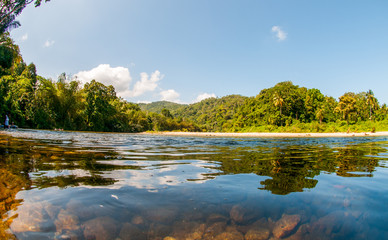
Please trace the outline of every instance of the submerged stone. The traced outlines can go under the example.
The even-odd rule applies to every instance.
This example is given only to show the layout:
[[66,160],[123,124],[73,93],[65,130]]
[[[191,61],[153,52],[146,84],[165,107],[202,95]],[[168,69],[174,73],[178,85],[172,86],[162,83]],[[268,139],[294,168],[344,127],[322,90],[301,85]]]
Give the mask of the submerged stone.
[[206,228],[205,224],[197,222],[179,222],[175,224],[174,223],[174,228],[172,236],[178,239],[195,240],[203,239],[202,238]]
[[223,215],[214,213],[210,215],[207,219],[207,224],[210,224],[218,222],[225,222],[229,219]]
[[[32,232],[38,232],[42,230],[43,224],[47,219],[48,217],[46,212],[42,203],[26,203],[18,207],[17,213],[18,217],[14,219],[11,225],[11,230],[16,233],[29,231]],[[10,214],[11,215],[14,213]]]
[[106,240],[113,240],[116,238],[117,230],[118,230],[117,225],[118,225],[116,221],[109,217],[99,217],[88,221],[83,224],[84,234],[85,239]]
[[67,203],[66,208],[67,206],[66,210],[71,213],[76,215],[81,219],[85,220],[86,219],[90,219],[96,216],[92,208],[88,206],[85,206],[81,201],[72,199]]
[[246,214],[246,210],[240,205],[235,205],[230,211],[230,216],[231,220],[237,223],[240,223],[244,221],[244,215]]
[[164,237],[171,236],[171,226],[162,224],[160,223],[153,223],[155,224],[151,224],[149,230],[148,229],[147,239],[163,239]]
[[214,223],[206,229],[204,235],[203,234],[203,239],[213,239],[217,236],[221,234],[225,230],[226,226],[226,222],[218,222]]
[[119,234],[119,238],[122,240],[139,240],[146,239],[147,237],[147,235],[137,227],[130,223],[124,223]]
[[300,216],[298,215],[288,215],[284,214],[281,219],[276,222],[273,231],[273,235],[277,238],[282,238],[288,236],[291,232],[295,230],[300,221]]
[[169,208],[159,208],[157,209],[150,210],[147,212],[147,216],[148,218],[151,222],[170,223],[175,220],[176,216],[177,216],[178,210]]
[[131,221],[132,224],[137,225],[141,225],[145,224],[145,221],[143,217],[139,215],[137,215],[133,217]]
[[270,235],[270,231],[267,229],[262,228],[258,228],[256,229],[252,229],[248,231],[245,235],[245,240],[263,240],[268,239]]
[[59,213],[56,220],[55,219],[55,224],[57,232],[61,232],[64,230],[76,230],[80,228],[79,224],[79,220],[78,216],[75,215],[70,213],[67,211],[62,209]]
[[227,231],[222,233],[218,235],[213,239],[217,240],[244,240],[244,237],[242,233],[236,230],[229,230]]

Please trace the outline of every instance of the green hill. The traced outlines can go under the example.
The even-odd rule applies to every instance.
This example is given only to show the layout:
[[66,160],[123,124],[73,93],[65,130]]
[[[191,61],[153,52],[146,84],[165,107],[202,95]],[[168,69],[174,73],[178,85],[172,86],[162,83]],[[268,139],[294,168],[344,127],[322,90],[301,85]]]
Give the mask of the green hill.
[[238,110],[244,103],[247,98],[243,96],[239,95],[229,95],[224,97],[218,98],[209,98],[197,103],[192,104],[181,107],[171,113],[177,118],[182,118],[193,122],[197,124],[205,131],[223,131],[224,129],[228,129],[232,127],[233,119],[235,115]]
[[167,109],[171,112],[173,112],[178,109],[185,105],[184,104],[180,104],[167,101],[156,101],[158,102],[146,103],[140,103],[138,104],[140,108],[144,111],[159,113],[159,114],[161,113],[163,109]]

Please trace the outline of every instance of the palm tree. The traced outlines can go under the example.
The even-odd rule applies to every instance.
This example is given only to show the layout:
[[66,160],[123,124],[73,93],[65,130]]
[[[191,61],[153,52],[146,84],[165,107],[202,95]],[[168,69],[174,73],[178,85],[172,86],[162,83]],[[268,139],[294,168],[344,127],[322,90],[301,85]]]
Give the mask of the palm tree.
[[316,118],[319,119],[321,125],[322,123],[322,121],[324,117],[324,112],[322,108],[321,108],[317,110],[316,114]]
[[370,116],[369,118],[371,121],[372,117],[372,107],[375,108],[376,106],[376,97],[375,99],[374,94],[372,90],[369,90],[367,93],[367,103],[370,107]]
[[282,108],[284,105],[284,100],[279,93],[280,92],[275,92],[273,99],[274,103],[274,104],[276,107],[280,107],[280,115],[282,115]]
[[356,99],[349,93],[346,93],[338,99],[340,100],[338,104],[338,105],[335,109],[336,112],[339,112],[343,114],[343,119],[347,121],[348,125],[349,124],[350,116],[351,113],[355,112],[356,108],[355,110]]

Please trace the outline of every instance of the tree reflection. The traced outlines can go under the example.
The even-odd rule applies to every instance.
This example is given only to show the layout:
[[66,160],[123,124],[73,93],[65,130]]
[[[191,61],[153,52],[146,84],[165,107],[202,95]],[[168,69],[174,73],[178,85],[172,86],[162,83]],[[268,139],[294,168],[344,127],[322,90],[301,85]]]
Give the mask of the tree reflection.
[[231,151],[223,155],[219,155],[214,159],[220,163],[220,174],[229,174],[252,173],[262,176],[268,176],[269,178],[259,183],[263,186],[258,189],[271,191],[274,194],[284,195],[294,192],[301,192],[305,189],[309,189],[314,188],[319,181],[313,178],[324,172],[336,173],[338,175],[344,177],[372,177],[376,167],[379,165],[379,159],[372,157],[387,151],[387,149],[375,143],[363,143],[355,145],[349,145],[345,147],[331,147],[323,145],[318,147],[309,145],[295,146],[292,145],[280,147],[275,147],[271,149],[265,148],[259,148],[247,150]]

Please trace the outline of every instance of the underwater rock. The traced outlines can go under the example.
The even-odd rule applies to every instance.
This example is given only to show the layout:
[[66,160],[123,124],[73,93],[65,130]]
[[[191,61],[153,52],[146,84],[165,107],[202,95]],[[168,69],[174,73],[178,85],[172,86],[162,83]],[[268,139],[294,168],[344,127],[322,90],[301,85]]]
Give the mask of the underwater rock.
[[153,223],[152,225],[151,223],[149,230],[148,229],[147,239],[153,239],[157,240],[158,239],[162,240],[164,237],[171,236],[171,226],[162,224],[160,223]]
[[94,211],[91,208],[84,205],[81,201],[72,199],[67,203],[66,208],[67,206],[66,210],[71,213],[76,215],[81,219],[90,219],[96,216],[95,215]]
[[318,220],[311,223],[310,226],[309,231],[315,234],[315,235],[324,236],[329,236],[334,232],[338,232],[341,228],[342,225],[340,224],[345,216],[344,212],[340,211],[335,211],[323,217],[318,219]]
[[44,208],[47,213],[52,220],[56,219],[59,212],[60,212],[61,208],[62,207],[52,205],[52,204],[47,201],[46,201],[43,203],[45,207]]
[[214,213],[210,215],[207,219],[207,224],[211,225],[212,223],[221,222],[225,222],[229,219],[223,215]]
[[82,231],[83,230],[79,229],[75,231],[72,231],[66,230],[61,233],[57,233],[55,239],[56,240],[77,240],[84,239],[80,236],[82,236]]
[[300,216],[298,215],[288,215],[284,214],[281,219],[276,222],[273,231],[273,235],[277,238],[282,238],[288,236],[291,232],[295,230],[296,226],[299,224],[300,220]]
[[145,224],[145,221],[143,217],[139,215],[137,215],[133,217],[131,221],[132,224],[137,225],[141,225]]
[[117,228],[117,222],[111,218],[109,217],[99,217],[88,221],[83,224],[84,231],[84,235],[85,239],[106,240],[113,240],[116,238]]
[[206,229],[203,236],[203,239],[213,239],[217,236],[224,232],[224,231],[226,227],[226,222],[218,222],[214,223],[207,228]]
[[70,213],[67,211],[62,209],[59,213],[56,220],[55,219],[55,224],[57,232],[62,232],[62,230],[75,230],[79,229],[79,220],[78,216],[75,215]]
[[[42,230],[42,226],[45,221],[46,221],[48,217],[46,212],[42,203],[26,203],[18,207],[17,213],[18,217],[14,219],[11,225],[11,229],[14,233],[31,231],[29,232],[38,232]],[[9,215],[11,216],[16,212],[13,212]]]
[[270,231],[268,229],[262,228],[258,228],[256,229],[252,229],[248,231],[245,235],[245,240],[263,240],[268,239],[270,235]]
[[147,218],[152,222],[168,223],[172,223],[176,218],[178,210],[174,209],[164,208],[160,208],[156,209],[153,209],[148,211],[147,214]]
[[247,211],[240,205],[234,205],[230,211],[230,216],[231,220],[232,220],[237,223],[240,223],[244,221],[244,215],[245,215]]
[[298,229],[296,233],[284,239],[289,240],[297,240],[314,239],[318,239],[322,240],[321,236],[317,235],[319,236],[315,235],[315,236],[310,234],[308,228],[309,228],[307,224],[302,224]]
[[205,224],[196,222],[177,222],[179,223],[174,224],[174,230],[172,236],[178,239],[193,240],[197,240],[202,239],[206,227]]
[[119,238],[122,240],[139,240],[146,239],[147,235],[143,232],[137,227],[130,223],[124,223],[119,234]]
[[237,230],[235,226],[228,226],[226,229],[226,231],[218,235],[213,239],[217,240],[244,240],[244,235],[240,232]]

